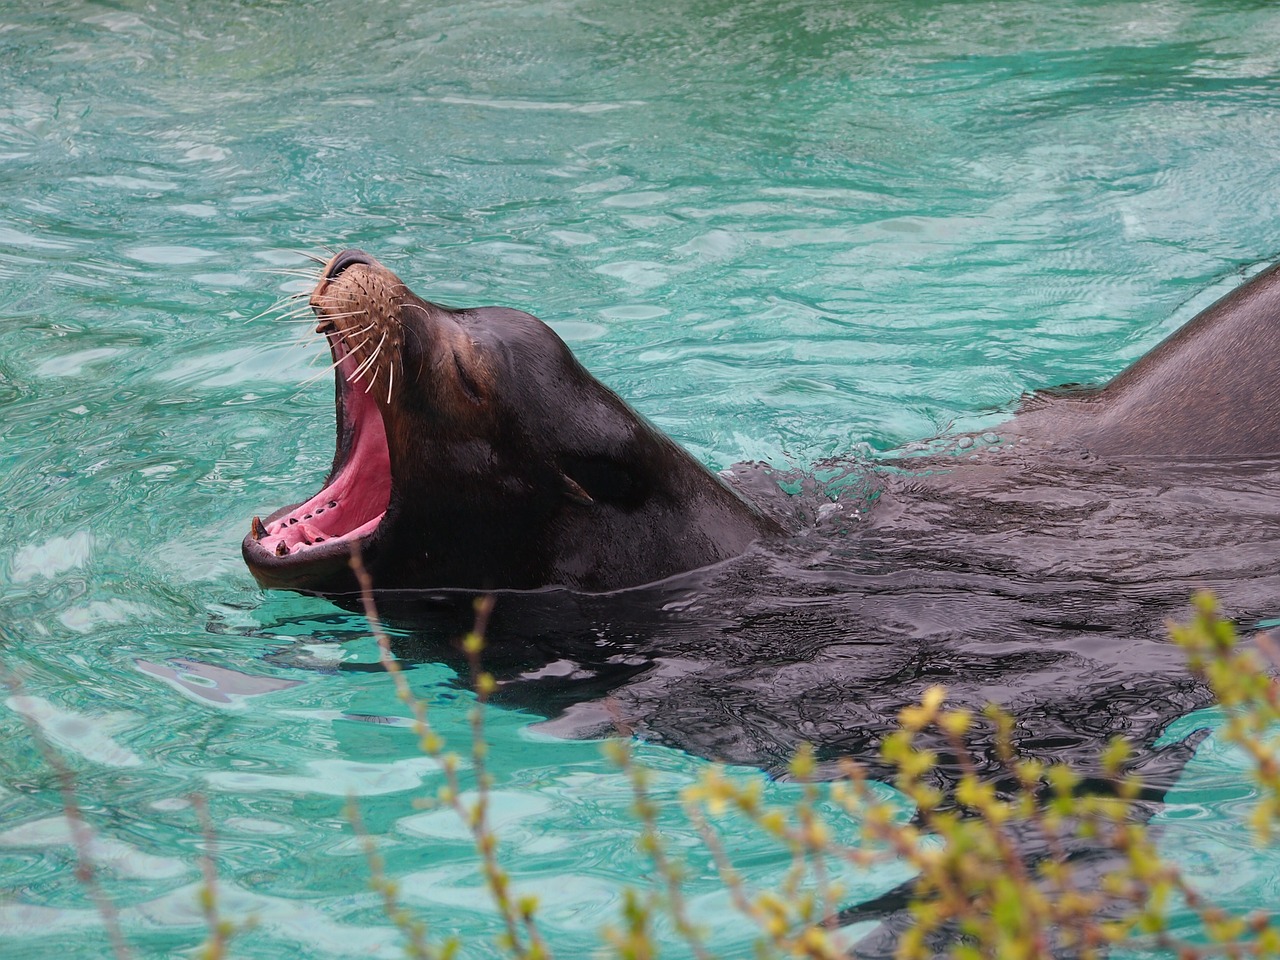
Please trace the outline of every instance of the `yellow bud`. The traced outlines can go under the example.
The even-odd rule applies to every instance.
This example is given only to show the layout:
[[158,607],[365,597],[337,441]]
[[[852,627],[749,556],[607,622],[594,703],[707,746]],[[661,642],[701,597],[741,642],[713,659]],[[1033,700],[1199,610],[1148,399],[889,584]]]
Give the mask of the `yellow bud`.
[[831,953],[828,936],[817,927],[810,927],[805,930],[800,939],[800,944],[810,955],[819,956],[825,956]]
[[931,685],[925,692],[921,702],[923,707],[931,712],[935,712],[940,708],[946,697],[946,688],[942,685]]
[[802,744],[793,757],[790,764],[791,773],[798,779],[808,779],[812,777],[816,768],[813,747],[808,744]]
[[958,709],[944,713],[939,719],[939,723],[946,732],[955,736],[962,736],[968,732],[972,721],[972,714],[969,710]]
[[782,836],[785,832],[785,818],[780,810],[774,809],[768,811],[761,816],[759,822],[761,828],[775,836]]

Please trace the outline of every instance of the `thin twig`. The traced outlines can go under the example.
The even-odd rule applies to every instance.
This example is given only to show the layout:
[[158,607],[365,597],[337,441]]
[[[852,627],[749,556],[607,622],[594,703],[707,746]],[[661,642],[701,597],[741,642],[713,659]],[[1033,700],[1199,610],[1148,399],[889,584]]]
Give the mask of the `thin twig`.
[[[88,893],[104,923],[116,960],[130,960],[132,955],[120,927],[118,912],[99,884],[91,853],[92,833],[83,816],[76,795],[74,775],[46,737],[36,721],[19,711],[43,759],[54,772],[58,783],[64,814],[67,820],[77,858],[75,877]],[[20,682],[11,674],[6,674],[3,679],[14,697],[23,697]]]

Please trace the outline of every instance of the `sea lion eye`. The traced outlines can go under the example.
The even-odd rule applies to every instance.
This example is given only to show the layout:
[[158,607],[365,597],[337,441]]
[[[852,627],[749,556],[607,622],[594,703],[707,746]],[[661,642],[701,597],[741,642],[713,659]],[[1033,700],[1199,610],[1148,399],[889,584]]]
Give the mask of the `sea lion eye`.
[[484,399],[482,392],[461,361],[458,355],[455,351],[453,357],[460,384],[471,401],[478,404],[482,403]]

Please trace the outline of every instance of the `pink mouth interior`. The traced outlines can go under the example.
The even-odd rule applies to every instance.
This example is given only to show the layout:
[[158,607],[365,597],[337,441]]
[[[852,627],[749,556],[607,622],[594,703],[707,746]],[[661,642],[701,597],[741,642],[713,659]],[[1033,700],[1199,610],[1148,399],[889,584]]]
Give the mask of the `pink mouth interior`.
[[385,513],[390,499],[391,478],[388,445],[382,417],[375,400],[357,385],[353,386],[346,380],[355,364],[340,340],[334,339],[334,352],[343,356],[337,371],[343,391],[343,414],[354,432],[350,454],[330,483],[309,499],[286,514],[266,524],[267,534],[258,541],[262,547],[278,556],[294,555],[333,541],[347,541],[363,537],[375,529]]

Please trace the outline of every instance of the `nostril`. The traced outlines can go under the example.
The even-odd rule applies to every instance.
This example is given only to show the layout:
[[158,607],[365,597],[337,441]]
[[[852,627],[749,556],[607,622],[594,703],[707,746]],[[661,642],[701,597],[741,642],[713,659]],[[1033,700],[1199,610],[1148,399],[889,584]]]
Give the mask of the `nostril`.
[[376,261],[369,255],[359,250],[349,249],[340,253],[331,260],[325,272],[325,278],[331,280],[337,278],[340,274],[351,266],[357,264],[374,265]]

